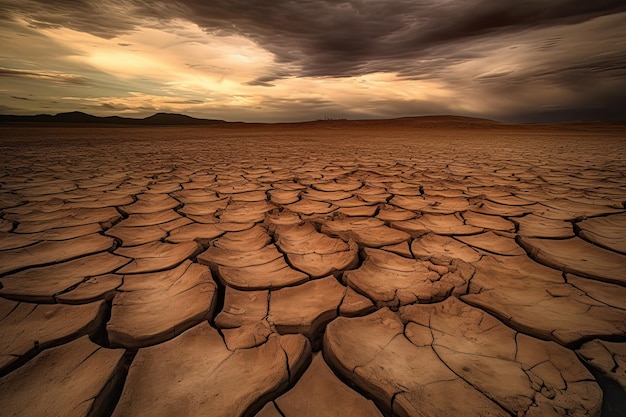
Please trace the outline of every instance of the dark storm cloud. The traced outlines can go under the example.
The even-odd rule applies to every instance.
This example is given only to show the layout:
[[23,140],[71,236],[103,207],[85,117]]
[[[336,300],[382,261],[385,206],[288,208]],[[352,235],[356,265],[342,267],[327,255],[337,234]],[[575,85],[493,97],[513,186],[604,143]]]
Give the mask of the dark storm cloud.
[[33,71],[18,69],[4,68],[0,67],[0,78],[8,77],[35,80],[39,80],[53,83],[62,84],[75,85],[80,86],[89,84],[89,80],[82,76],[77,75],[46,71]]
[[118,105],[111,103],[106,102],[100,104],[99,107],[109,110],[122,111],[128,109],[128,106]]
[[289,76],[289,72],[282,70],[275,70],[266,75],[262,76],[255,79],[247,83],[247,85],[256,86],[261,86],[270,87],[274,86],[273,82],[282,78]]
[[184,0],[174,1],[108,0],[95,2],[86,0],[5,0],[0,16],[25,18],[33,27],[66,27],[106,38],[111,38],[131,31],[148,22],[166,24],[174,19],[184,19],[195,23],[211,34],[237,34],[247,37],[274,54],[277,62],[289,68],[280,75],[270,74],[250,82],[254,85],[271,85],[271,81],[288,75],[295,76],[348,76],[379,71],[397,71],[407,59],[429,57],[437,46],[482,36],[509,33],[535,27],[577,23],[592,17],[626,10],[623,0],[530,0],[526,1],[456,0],[443,2],[438,0],[360,0],[338,1],[306,0],[301,1],[281,0],[264,1],[224,0]]
[[107,39],[131,32],[151,21],[160,21],[164,23],[172,19],[179,18],[183,13],[181,6],[174,2],[162,0],[153,2],[140,0],[100,0],[96,1],[86,0],[3,0],[0,9],[0,20],[7,19],[24,19],[30,28],[51,29],[63,27]]
[[[248,79],[246,85],[268,87],[268,91],[284,79],[303,77],[348,77],[376,73],[392,73],[402,80],[436,82],[456,94],[450,97],[470,98],[476,102],[489,101],[497,111],[483,116],[507,119],[541,118],[545,115],[558,118],[604,115],[611,118],[626,118],[626,48],[624,41],[626,18],[624,0],[500,0],[349,0],[345,1],[299,0],[153,0],[0,0],[0,28],[3,20],[22,20],[32,28],[45,29],[62,27],[110,39],[147,27],[174,30],[181,20],[195,23],[207,33],[215,36],[238,35],[251,40],[274,55],[274,63]],[[450,113],[462,107],[454,107],[453,98],[432,102],[422,97],[401,99],[369,101],[372,115],[393,117],[398,115]],[[331,101],[296,102],[267,97],[261,106],[266,109],[306,115],[321,108],[348,112],[349,105]],[[85,77],[64,73],[18,70],[0,67],[0,77],[45,80],[55,83],[79,85],[89,82]],[[594,17],[613,15],[612,26],[586,26],[590,37],[602,43],[597,45],[572,40],[578,28],[593,22]],[[206,68],[207,73],[218,67],[189,63],[189,68]],[[131,45],[120,41],[119,46],[126,47]]]
[[7,18],[22,18],[28,23],[30,27],[44,29],[64,27],[106,38],[110,38],[120,33],[131,31],[136,27],[137,18],[129,13],[124,13],[124,9],[128,12],[132,10],[122,1],[107,1],[63,0],[46,1],[38,0],[3,0],[3,6],[0,10],[0,17]]
[[517,112],[506,115],[501,119],[514,122],[524,122],[528,121],[539,122],[551,122],[585,120],[626,120],[626,97],[621,91],[614,88],[602,88],[588,93],[584,96],[584,100],[576,100],[560,106],[544,106],[534,109],[524,108],[520,108]]
[[[296,76],[348,76],[381,71],[395,72],[406,67],[406,59],[427,58],[437,53],[434,49],[444,44],[460,42],[481,36],[514,32],[533,27],[577,23],[595,16],[626,10],[625,2],[618,0],[605,0],[582,2],[577,0],[527,1],[458,0],[443,2],[436,0],[416,1],[412,0],[292,1],[285,0],[263,1],[219,0],[206,1],[194,0],[182,0],[181,17],[196,23],[210,33],[239,34],[251,39],[274,54],[278,63],[284,64]],[[271,83],[273,74],[252,82],[258,85]],[[416,68],[414,73],[419,73],[423,68]]]
[[271,87],[275,85],[271,83],[274,81],[281,78],[280,76],[270,75],[265,76],[259,77],[247,83],[248,85],[255,86],[260,86]]
[[202,104],[205,102],[202,100],[192,99],[190,100],[178,100],[166,101],[163,103],[168,104],[190,104],[194,105],[198,104]]
[[272,98],[266,98],[261,101],[260,106],[267,109],[283,109],[287,106],[292,106],[311,111],[312,110],[317,110],[337,105],[333,101],[324,99],[314,98],[298,98],[294,99]]

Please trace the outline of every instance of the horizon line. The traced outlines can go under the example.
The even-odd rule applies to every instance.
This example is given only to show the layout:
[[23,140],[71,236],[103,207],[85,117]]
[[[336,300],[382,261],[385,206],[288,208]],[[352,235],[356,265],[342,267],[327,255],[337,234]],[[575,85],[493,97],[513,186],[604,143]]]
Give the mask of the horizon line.
[[220,124],[224,123],[243,124],[259,124],[263,125],[326,122],[348,122],[387,121],[408,119],[433,118],[458,118],[507,125],[534,125],[580,123],[626,123],[626,119],[596,119],[592,120],[584,119],[561,120],[555,121],[528,121],[524,122],[506,121],[483,117],[452,114],[431,114],[408,116],[372,118],[373,117],[359,119],[355,118],[333,117],[324,116],[324,118],[300,120],[296,121],[284,121],[262,122],[238,120],[226,120],[191,116],[187,114],[168,112],[158,112],[144,117],[122,116],[118,114],[106,116],[98,116],[78,110],[64,112],[53,114],[44,113],[30,114],[0,114],[0,123],[18,123],[22,122],[31,123],[98,124],[98,122],[64,120],[60,121],[48,120],[29,120],[27,119],[46,118],[51,119],[73,115],[101,119],[109,121],[101,124],[115,124],[110,119],[119,119],[130,122],[149,122],[151,118],[159,116],[172,118],[176,117],[188,119],[188,123],[181,123],[181,125],[188,124],[202,124],[199,122],[209,122],[206,124]]

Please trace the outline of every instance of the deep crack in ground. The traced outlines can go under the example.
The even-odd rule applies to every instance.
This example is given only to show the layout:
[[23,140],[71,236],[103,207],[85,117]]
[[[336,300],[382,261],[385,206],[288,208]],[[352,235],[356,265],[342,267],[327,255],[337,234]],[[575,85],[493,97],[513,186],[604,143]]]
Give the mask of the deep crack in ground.
[[[192,415],[286,417],[314,414],[352,416],[491,414],[498,415],[618,415],[623,409],[626,381],[626,145],[622,134],[522,129],[507,131],[503,142],[500,130],[405,130],[386,139],[387,131],[285,131],[277,139],[269,128],[214,132],[204,128],[49,130],[55,144],[37,137],[39,130],[4,131],[0,191],[0,400],[5,415],[41,415],[44,409],[60,415]],[[298,138],[298,150],[290,148],[290,138]],[[568,149],[553,146],[566,140]]]

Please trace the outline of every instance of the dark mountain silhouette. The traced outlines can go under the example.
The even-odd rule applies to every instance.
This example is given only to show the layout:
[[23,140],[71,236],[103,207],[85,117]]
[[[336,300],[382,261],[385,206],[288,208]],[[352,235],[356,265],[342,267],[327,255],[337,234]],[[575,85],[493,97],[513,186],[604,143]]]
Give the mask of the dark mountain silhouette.
[[222,123],[225,121],[221,120],[201,119],[191,117],[186,115],[170,113],[157,113],[153,115],[142,119],[141,118],[142,124],[167,125],[190,124],[205,124]]
[[338,126],[349,125],[355,127],[361,126],[366,127],[404,127],[427,128],[484,128],[505,127],[510,124],[488,119],[464,116],[446,115],[437,115],[429,116],[415,116],[387,119],[375,119],[353,120],[340,119],[336,120],[319,120],[311,122],[304,122],[301,124],[316,124],[322,126]]
[[450,115],[418,116],[387,119],[359,119],[355,120],[339,119],[332,119],[297,122],[275,123],[261,123],[227,122],[223,120],[194,118],[186,115],[171,113],[157,113],[151,116],[140,119],[116,116],[100,117],[77,111],[50,115],[44,114],[27,116],[9,115],[0,115],[0,125],[27,126],[47,125],[64,126],[78,125],[145,126],[222,126],[230,128],[254,128],[264,126],[274,128],[305,128],[336,129],[350,128],[363,129],[381,128],[412,129],[500,129],[519,128],[534,129],[538,128],[545,129],[591,130],[598,131],[599,129],[622,130],[626,129],[626,121],[614,121],[610,122],[602,121],[546,123],[510,123],[481,118]]
[[156,125],[204,125],[226,123],[224,120],[205,119],[201,119],[179,114],[167,113],[157,113],[153,115],[142,119],[128,118],[118,116],[100,117],[81,112],[75,111],[50,115],[44,114],[29,116],[0,115],[0,123],[14,122],[21,123],[49,123],[72,124],[106,124],[129,125],[139,125],[143,126]]

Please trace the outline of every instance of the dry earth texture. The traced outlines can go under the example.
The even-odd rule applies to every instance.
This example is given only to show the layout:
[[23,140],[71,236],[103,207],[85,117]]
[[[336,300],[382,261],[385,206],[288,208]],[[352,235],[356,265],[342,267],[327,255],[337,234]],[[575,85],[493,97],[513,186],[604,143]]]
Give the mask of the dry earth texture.
[[412,126],[409,122],[326,122],[301,125],[137,128],[93,127],[0,127],[0,400],[2,416],[248,416],[271,417],[328,416],[624,416],[626,397],[626,138],[623,130],[584,125],[545,126],[463,125],[464,121],[440,119],[437,124]]

